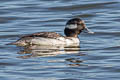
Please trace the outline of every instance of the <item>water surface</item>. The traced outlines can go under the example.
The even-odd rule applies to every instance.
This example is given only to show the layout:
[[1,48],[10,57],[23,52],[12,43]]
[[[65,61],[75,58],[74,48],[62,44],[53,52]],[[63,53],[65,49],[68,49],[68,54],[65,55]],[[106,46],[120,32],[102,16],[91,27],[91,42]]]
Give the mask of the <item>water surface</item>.
[[[0,48],[0,79],[3,80],[119,80],[120,78],[120,42],[120,25],[119,27],[120,18],[119,20],[120,14],[119,16],[120,11],[119,6],[120,8],[120,1],[118,0],[92,0],[94,1],[86,0],[31,0],[18,0],[20,1],[14,0],[11,1],[7,0],[0,0],[0,43],[1,41]],[[40,52],[36,50],[27,50],[21,47],[19,47],[11,45],[4,45],[6,44],[17,40],[19,36],[36,32],[51,31],[53,31],[61,34],[64,35],[63,31],[66,21],[75,17],[79,17],[85,21],[88,28],[89,28],[96,33],[92,35],[83,33],[79,36],[81,41],[80,45],[80,49],[74,50],[69,50],[53,51],[49,52],[47,51]]]

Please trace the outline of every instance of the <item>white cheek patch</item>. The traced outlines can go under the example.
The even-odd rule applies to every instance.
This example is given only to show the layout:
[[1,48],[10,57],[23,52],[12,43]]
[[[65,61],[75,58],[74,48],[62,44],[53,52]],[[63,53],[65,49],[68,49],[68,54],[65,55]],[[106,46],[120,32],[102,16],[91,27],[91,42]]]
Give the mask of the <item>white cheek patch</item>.
[[71,25],[66,25],[66,28],[71,29],[76,29],[77,28],[77,24],[69,24]]

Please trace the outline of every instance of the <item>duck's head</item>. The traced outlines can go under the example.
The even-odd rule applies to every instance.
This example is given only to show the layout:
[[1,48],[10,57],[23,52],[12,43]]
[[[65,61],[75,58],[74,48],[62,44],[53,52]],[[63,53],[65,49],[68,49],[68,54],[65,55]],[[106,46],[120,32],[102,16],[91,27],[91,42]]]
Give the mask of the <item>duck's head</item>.
[[82,32],[92,33],[93,34],[95,32],[90,31],[86,26],[84,21],[79,18],[72,18],[74,19],[70,19],[66,24],[66,28],[65,26],[64,32],[67,37],[78,37],[78,35]]

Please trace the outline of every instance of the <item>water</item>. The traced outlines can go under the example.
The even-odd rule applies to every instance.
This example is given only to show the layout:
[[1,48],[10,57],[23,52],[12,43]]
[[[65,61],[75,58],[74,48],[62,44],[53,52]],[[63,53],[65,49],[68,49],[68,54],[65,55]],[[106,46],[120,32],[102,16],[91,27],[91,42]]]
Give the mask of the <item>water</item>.
[[[120,22],[120,14],[119,16],[120,11],[119,6],[120,8],[120,1],[118,0],[92,0],[94,1],[88,0],[11,0],[13,1],[5,0],[0,0],[0,43],[0,79],[3,80],[119,80],[120,78],[120,42]],[[50,52],[47,51],[43,53],[36,50],[27,50],[20,47],[9,45],[9,46],[4,44],[6,44],[17,40],[19,36],[36,32],[47,31],[54,31],[61,34],[65,34],[63,32],[64,26],[67,20],[68,20],[74,17],[80,17],[85,21],[88,28],[89,28],[96,33],[92,35],[90,34],[85,34],[83,33],[79,36],[81,41],[80,45],[80,49],[74,50],[66,50]]]

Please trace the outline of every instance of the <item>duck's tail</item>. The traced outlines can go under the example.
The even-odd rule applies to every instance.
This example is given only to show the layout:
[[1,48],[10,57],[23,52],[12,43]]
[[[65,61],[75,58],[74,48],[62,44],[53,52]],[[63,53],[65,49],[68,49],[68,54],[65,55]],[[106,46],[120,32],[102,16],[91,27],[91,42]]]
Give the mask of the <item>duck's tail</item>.
[[12,42],[12,43],[5,44],[8,45],[18,45],[20,43],[16,42]]
[[20,46],[24,46],[29,45],[23,40],[18,40],[16,41],[11,43],[5,44],[8,45],[15,45]]

